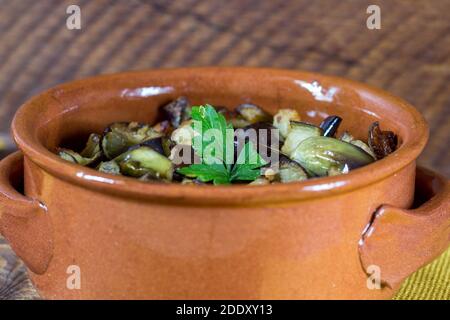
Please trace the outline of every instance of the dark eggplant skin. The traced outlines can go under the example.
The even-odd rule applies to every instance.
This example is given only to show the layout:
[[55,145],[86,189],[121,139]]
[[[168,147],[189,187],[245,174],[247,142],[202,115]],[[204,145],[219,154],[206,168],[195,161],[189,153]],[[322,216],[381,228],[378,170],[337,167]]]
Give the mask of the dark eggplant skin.
[[398,145],[398,137],[394,132],[390,131],[383,131],[381,130],[378,122],[374,122],[369,129],[369,136],[368,143],[369,141],[369,146],[373,151],[377,159],[382,159],[396,150]]
[[340,116],[330,116],[323,120],[321,124],[320,123],[320,128],[324,130],[323,136],[328,137],[334,137],[342,121],[342,118],[338,117]]
[[251,124],[254,124],[260,122],[268,122],[272,123],[272,117],[271,115],[267,113],[258,106],[250,103],[246,103],[240,105],[236,107],[236,111],[240,116]]
[[182,96],[177,99],[165,105],[161,108],[161,110],[164,116],[169,120],[171,124],[174,128],[178,128],[182,121],[185,120],[186,114],[185,116],[186,109],[190,107],[190,103],[188,99],[186,97]]
[[307,170],[309,175],[311,173],[318,176],[326,176],[332,167],[339,170],[355,169],[372,163],[374,160],[371,155],[370,155],[360,148],[349,143],[329,137],[312,137],[307,139],[300,143],[291,156],[291,158],[301,164],[301,166]]
[[156,151],[162,155],[167,156],[163,146],[164,140],[166,138],[161,137],[157,138],[156,138],[145,141],[137,146],[146,146],[151,148]]

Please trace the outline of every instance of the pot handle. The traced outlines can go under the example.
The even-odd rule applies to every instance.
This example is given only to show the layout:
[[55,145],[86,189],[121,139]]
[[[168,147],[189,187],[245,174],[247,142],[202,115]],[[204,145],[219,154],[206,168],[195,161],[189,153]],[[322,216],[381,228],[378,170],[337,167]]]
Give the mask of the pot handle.
[[15,252],[34,273],[41,274],[45,272],[52,257],[53,247],[52,235],[50,222],[46,206],[40,201],[26,196],[19,192],[23,185],[24,166],[23,155],[21,152],[16,152],[3,159],[0,163],[0,232],[8,241]]
[[395,288],[409,275],[441,254],[450,245],[450,182],[443,177],[429,170],[418,167],[416,174],[415,209],[409,210],[397,208],[389,205],[383,205],[377,209],[363,233],[359,245],[359,253],[363,269],[367,272],[369,266],[378,266],[380,271],[381,283],[391,288]]

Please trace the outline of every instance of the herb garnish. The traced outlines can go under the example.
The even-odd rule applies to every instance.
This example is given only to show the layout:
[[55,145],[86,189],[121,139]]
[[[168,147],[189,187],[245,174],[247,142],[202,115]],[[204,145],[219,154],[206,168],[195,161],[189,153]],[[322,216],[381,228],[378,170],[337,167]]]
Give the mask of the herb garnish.
[[[219,113],[210,105],[193,107],[191,114],[194,121],[192,127],[197,134],[193,139],[193,149],[202,160],[201,164],[195,164],[179,169],[178,172],[189,177],[198,179],[204,182],[213,181],[214,184],[229,184],[235,181],[252,181],[256,179],[260,176],[260,167],[266,164],[254,147],[251,141],[247,142],[242,149],[235,163],[231,163],[228,159],[233,159],[234,155],[234,143],[233,145],[234,133],[231,137],[231,144],[229,132],[233,132],[233,128],[232,124],[226,122],[225,117]],[[221,139],[211,141],[205,131],[213,129],[220,134]],[[211,143],[215,143],[218,148],[221,152],[215,152],[211,154],[205,154],[205,150]]]

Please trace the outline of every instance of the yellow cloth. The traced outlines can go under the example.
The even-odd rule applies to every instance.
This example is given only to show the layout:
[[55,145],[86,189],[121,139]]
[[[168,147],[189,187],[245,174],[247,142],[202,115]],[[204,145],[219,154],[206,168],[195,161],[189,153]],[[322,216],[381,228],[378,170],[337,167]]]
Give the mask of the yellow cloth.
[[402,286],[400,290],[394,298],[398,300],[450,300],[450,248],[436,260],[416,272],[408,278]]

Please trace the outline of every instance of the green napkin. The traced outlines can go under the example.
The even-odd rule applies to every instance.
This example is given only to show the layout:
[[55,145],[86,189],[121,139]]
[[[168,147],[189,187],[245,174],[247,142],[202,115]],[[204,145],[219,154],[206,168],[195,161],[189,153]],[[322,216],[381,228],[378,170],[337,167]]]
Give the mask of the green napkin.
[[400,290],[393,299],[400,300],[450,300],[450,248],[437,259],[430,264],[417,271],[404,282]]

